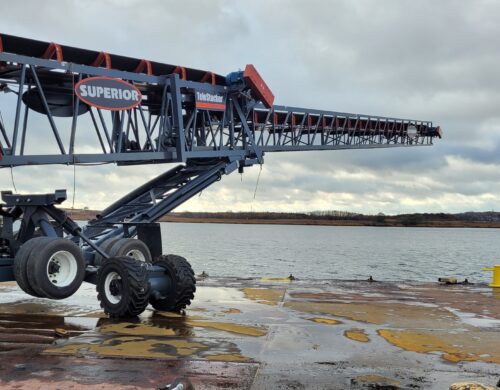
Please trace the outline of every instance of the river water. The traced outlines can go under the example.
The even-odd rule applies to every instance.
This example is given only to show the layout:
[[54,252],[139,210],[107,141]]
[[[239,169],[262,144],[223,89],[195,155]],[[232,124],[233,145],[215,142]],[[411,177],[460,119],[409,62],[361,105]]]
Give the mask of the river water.
[[460,279],[468,278],[472,282],[485,282],[491,280],[491,274],[481,271],[482,267],[500,263],[500,230],[494,229],[359,227],[272,225],[205,224],[194,223],[162,223],[164,252],[182,255],[190,261],[197,274],[205,271],[211,276],[266,277],[285,277],[291,273],[298,278],[329,279],[365,279],[372,275],[375,280],[394,280],[435,281],[442,276],[454,276]]

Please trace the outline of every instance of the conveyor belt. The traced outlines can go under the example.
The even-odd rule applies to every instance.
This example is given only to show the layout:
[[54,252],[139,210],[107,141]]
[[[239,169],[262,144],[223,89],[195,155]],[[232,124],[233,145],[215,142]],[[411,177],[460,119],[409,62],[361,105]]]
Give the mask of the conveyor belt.
[[100,51],[95,51],[31,39],[4,34],[0,34],[0,52],[10,53],[25,56],[39,58],[52,58],[60,61],[84,65],[101,66],[106,68],[130,72],[144,73],[151,75],[165,75],[178,73],[182,79],[194,81],[206,82],[207,81],[216,84],[225,85],[225,77],[211,72],[180,66],[124,56],[107,53]]

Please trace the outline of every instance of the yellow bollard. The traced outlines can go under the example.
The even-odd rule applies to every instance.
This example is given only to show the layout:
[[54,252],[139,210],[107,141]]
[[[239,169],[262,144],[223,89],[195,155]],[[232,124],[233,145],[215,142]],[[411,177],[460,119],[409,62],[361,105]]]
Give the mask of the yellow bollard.
[[495,287],[500,288],[500,265],[496,265],[491,268],[483,268],[483,271],[492,271],[493,273],[493,280],[491,284],[488,284],[492,287]]

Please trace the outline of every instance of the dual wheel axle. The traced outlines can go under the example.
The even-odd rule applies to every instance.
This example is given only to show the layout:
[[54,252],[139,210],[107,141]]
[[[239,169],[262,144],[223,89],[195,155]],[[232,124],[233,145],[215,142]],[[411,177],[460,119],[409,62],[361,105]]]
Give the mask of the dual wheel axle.
[[111,239],[100,245],[104,252],[111,256],[107,259],[96,257],[95,267],[87,266],[82,251],[79,246],[69,239],[48,237],[35,237],[24,243],[16,254],[14,261],[14,276],[21,289],[32,296],[53,299],[64,299],[74,294],[84,281],[95,283],[101,307],[109,315],[115,317],[127,317],[140,315],[150,303],[156,310],[169,311],[180,311],[190,304],[196,290],[194,273],[190,264],[185,258],[174,255],[163,255],[153,259],[147,246],[141,240],[128,238]]

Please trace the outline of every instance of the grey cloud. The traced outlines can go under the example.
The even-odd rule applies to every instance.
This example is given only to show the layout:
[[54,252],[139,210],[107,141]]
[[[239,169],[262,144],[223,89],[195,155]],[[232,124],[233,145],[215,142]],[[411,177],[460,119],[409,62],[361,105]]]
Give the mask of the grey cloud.
[[[328,1],[193,1],[116,0],[100,1],[48,1],[22,0],[10,3],[0,17],[3,32],[77,46],[212,70],[224,74],[253,62],[274,92],[279,104],[431,120],[443,127],[446,137],[431,148],[338,151],[334,152],[268,154],[262,171],[257,198],[253,198],[259,167],[249,169],[241,180],[236,173],[184,205],[180,209],[243,210],[309,210],[318,208],[345,209],[369,212],[454,211],[499,208],[500,116],[498,112],[500,81],[498,75],[500,26],[497,22],[500,4],[494,1],[427,1],[394,0]],[[100,207],[169,167],[161,166],[124,168],[104,167],[77,167],[77,205]],[[17,185],[23,191],[47,191],[61,187],[72,188],[73,172],[72,167],[31,167],[14,169]],[[31,129],[29,151],[44,147],[52,135],[43,117],[39,128]],[[77,133],[80,148],[95,144],[95,134],[91,130]],[[1,170],[0,179],[6,188],[10,186],[10,172]]]

